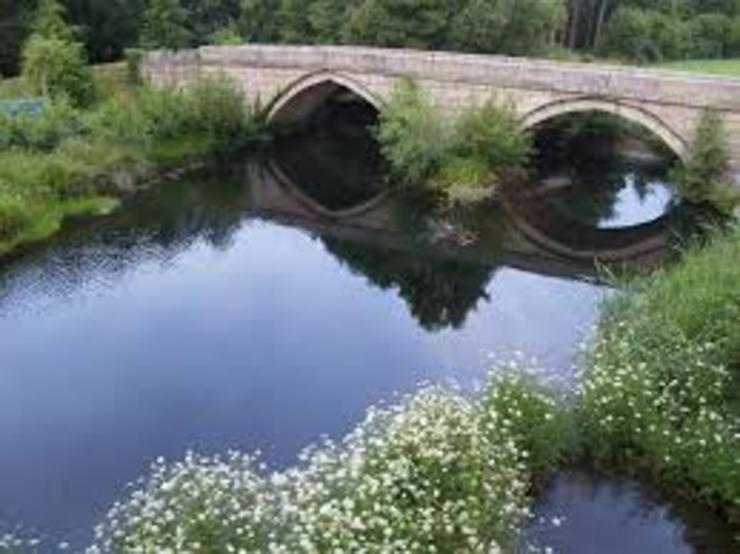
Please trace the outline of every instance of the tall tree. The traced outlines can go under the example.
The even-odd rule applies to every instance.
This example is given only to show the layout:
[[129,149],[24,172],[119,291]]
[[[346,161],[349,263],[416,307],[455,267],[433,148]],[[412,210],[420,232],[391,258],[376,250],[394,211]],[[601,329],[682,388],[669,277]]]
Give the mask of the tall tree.
[[354,3],[344,0],[313,0],[309,7],[309,11],[308,16],[313,42],[323,44],[340,43],[342,36],[342,27],[349,11]]
[[556,32],[561,28],[565,17],[565,6],[561,0],[471,0],[455,19],[451,33],[452,45],[460,49],[474,52],[501,53],[516,55],[540,55],[546,53],[548,47],[554,45]]
[[282,41],[291,44],[311,43],[310,25],[308,16],[309,8],[309,3],[305,0],[281,0],[278,17],[279,21],[280,37]]
[[70,20],[77,26],[80,36],[87,48],[91,59],[94,63],[112,61],[120,59],[125,49],[138,44],[138,35],[140,23],[145,6],[145,0],[65,0],[69,13]]
[[21,48],[30,30],[30,22],[35,2],[31,0],[0,0],[0,75],[15,75],[19,69],[18,64]]
[[75,33],[73,29],[66,21],[67,13],[65,6],[56,0],[41,0],[35,14],[31,29],[33,34],[48,39],[57,39],[72,42],[75,38]]
[[66,21],[66,9],[56,0],[42,0],[38,8],[31,27],[33,31],[23,48],[23,77],[36,93],[48,98],[64,96],[76,104],[83,104],[91,101],[94,92],[92,76],[86,61],[86,56],[82,44],[74,40],[75,33]]
[[462,2],[455,0],[365,0],[352,14],[347,24],[346,35],[348,42],[390,47],[442,48],[447,44],[449,24],[453,16],[460,8]]
[[186,26],[187,16],[186,12],[177,0],[151,0],[143,16],[143,22],[140,34],[140,42],[143,48],[154,49],[159,48],[178,49],[189,46],[192,36]]
[[237,24],[241,35],[246,41],[256,43],[265,43],[277,41],[278,37],[278,29],[277,20],[275,15],[278,11],[278,0],[242,0],[241,4],[240,15]]
[[193,34],[194,41],[199,44],[206,43],[215,32],[230,27],[240,16],[240,0],[182,0],[182,5],[187,15],[187,26]]

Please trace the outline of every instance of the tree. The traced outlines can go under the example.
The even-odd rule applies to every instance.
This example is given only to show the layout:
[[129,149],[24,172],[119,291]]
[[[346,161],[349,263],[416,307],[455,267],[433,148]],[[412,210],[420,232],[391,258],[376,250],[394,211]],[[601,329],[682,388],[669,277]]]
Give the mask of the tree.
[[187,27],[192,33],[194,42],[198,44],[209,42],[215,32],[231,26],[234,21],[238,19],[240,12],[240,0],[182,0],[182,6],[186,14]]
[[283,42],[291,44],[299,44],[311,42],[310,37],[310,27],[308,15],[308,2],[305,0],[281,0],[278,17],[280,37]]
[[32,25],[33,32],[23,49],[23,77],[36,93],[48,98],[63,95],[79,106],[92,100],[94,89],[91,71],[87,65],[85,52],[82,44],[73,40],[75,32],[66,24],[64,8],[55,0],[42,0]]
[[732,191],[731,186],[723,181],[727,178],[728,170],[728,156],[726,142],[726,136],[723,122],[719,114],[713,111],[705,111],[698,124],[694,140],[691,145],[689,160],[685,164],[677,173],[677,179],[680,196],[693,203],[706,203],[723,212],[730,213],[737,204],[738,198]]
[[138,44],[138,36],[141,20],[145,6],[145,0],[65,0],[68,9],[70,21],[74,22],[77,27],[80,38],[85,44],[90,58],[94,63],[120,60],[125,49]]
[[278,37],[278,32],[275,15],[278,11],[277,0],[242,0],[239,18],[237,24],[241,35],[247,42],[260,43],[267,43],[276,41]]
[[56,39],[67,42],[72,42],[76,39],[74,29],[66,22],[66,9],[58,0],[41,0],[38,8],[35,14],[31,28],[34,35],[48,39]]
[[365,0],[352,14],[347,23],[346,36],[349,42],[389,47],[442,48],[448,43],[449,22],[462,6],[462,2],[458,0]]
[[453,46],[464,51],[490,53],[502,51],[502,40],[507,21],[499,7],[499,3],[494,0],[471,0],[466,7],[454,20],[451,32],[451,41]]
[[543,54],[555,41],[555,35],[565,19],[565,7],[562,0],[471,0],[455,19],[451,33],[451,42],[454,47],[470,52],[503,53],[515,55],[530,55]]
[[180,4],[178,0],[151,0],[143,16],[143,24],[141,29],[140,40],[142,47],[149,49],[165,48],[170,49],[178,49],[188,46],[191,40],[191,34],[186,25],[186,13]]
[[313,42],[320,44],[335,44],[340,42],[342,37],[341,29],[347,16],[348,10],[352,8],[352,3],[345,0],[314,0],[309,7],[308,19],[310,25]]
[[33,10],[33,0],[0,0],[0,75],[13,75],[17,73],[19,67],[18,63],[23,44],[29,32],[29,23]]

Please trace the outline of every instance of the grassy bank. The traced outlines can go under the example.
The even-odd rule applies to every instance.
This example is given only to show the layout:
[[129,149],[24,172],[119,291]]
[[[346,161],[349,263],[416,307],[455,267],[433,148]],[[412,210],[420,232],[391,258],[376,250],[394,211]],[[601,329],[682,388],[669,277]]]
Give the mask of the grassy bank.
[[740,77],[740,59],[708,59],[706,60],[687,60],[664,63],[658,66],[665,69],[698,73],[732,76]]
[[740,407],[737,400],[740,375],[740,267],[736,263],[740,250],[740,229],[735,229],[703,246],[690,248],[679,266],[662,271],[634,285],[608,305],[589,362],[579,413],[584,443],[595,460],[605,467],[631,473],[649,474],[658,482],[714,506],[736,522],[740,522]]
[[258,552],[283,553],[350,552],[424,554],[431,552],[491,553],[512,552],[529,511],[531,484],[558,463],[565,446],[552,438],[564,435],[562,414],[555,400],[515,380],[491,387],[475,402],[446,390],[430,388],[408,397],[394,408],[370,411],[364,423],[339,444],[327,443],[304,454],[301,467],[270,475],[254,458],[233,454],[225,458],[204,458],[193,455],[176,464],[157,463],[146,486],[113,510],[99,532],[99,545],[89,552]]
[[734,229],[688,251],[682,263],[632,284],[605,306],[598,334],[586,362],[585,381],[570,405],[510,368],[496,370],[488,387],[473,400],[440,388],[425,389],[392,408],[370,411],[364,423],[340,444],[328,443],[306,452],[299,467],[271,474],[256,459],[235,454],[225,458],[203,458],[191,455],[178,464],[157,463],[148,482],[128,500],[116,506],[98,532],[98,545],[89,552],[186,550],[203,553],[237,551],[286,553],[343,552],[466,553],[512,552],[539,485],[559,469],[585,456],[615,473],[650,477],[655,483],[700,500],[737,523],[740,510],[740,410],[736,393],[740,370],[740,267],[733,263],[740,254],[740,229]]
[[[192,159],[242,148],[258,134],[257,125],[244,106],[241,95],[230,82],[220,79],[209,79],[196,84],[185,92],[177,92],[125,87],[88,110],[76,109],[62,98],[48,104],[40,117],[0,115],[0,255],[25,242],[46,238],[58,229],[65,216],[110,210],[123,183],[129,187],[137,179],[152,179],[163,169]],[[120,79],[120,67],[112,67],[105,78],[111,80]]]

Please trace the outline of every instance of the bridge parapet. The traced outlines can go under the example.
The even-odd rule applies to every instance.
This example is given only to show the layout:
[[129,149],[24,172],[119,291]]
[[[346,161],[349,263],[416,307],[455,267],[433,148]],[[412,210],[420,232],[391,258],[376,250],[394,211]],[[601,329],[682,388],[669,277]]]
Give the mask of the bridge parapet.
[[[425,51],[338,46],[302,46],[245,45],[230,47],[210,47],[178,52],[154,52],[147,55],[143,68],[145,75],[156,84],[182,86],[197,75],[218,72],[226,73],[240,83],[248,101],[268,104],[275,100],[283,112],[270,114],[276,117],[301,117],[311,109],[305,97],[327,93],[320,85],[328,82],[349,88],[377,106],[388,98],[398,77],[409,77],[418,81],[437,105],[454,111],[494,96],[509,100],[520,113],[523,123],[535,125],[548,118],[571,112],[596,109],[610,112],[643,125],[663,139],[681,157],[685,157],[701,114],[706,108],[720,112],[725,122],[734,175],[740,188],[740,79],[610,65],[573,63],[544,60]],[[297,107],[295,99],[302,99],[303,105]]]

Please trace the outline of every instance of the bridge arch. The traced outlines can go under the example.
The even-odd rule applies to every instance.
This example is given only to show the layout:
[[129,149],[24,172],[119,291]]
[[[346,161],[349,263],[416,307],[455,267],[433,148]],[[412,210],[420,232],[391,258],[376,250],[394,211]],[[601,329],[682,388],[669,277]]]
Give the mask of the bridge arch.
[[607,113],[627,120],[648,130],[661,139],[666,146],[683,162],[687,160],[689,153],[689,148],[686,140],[676,132],[662,119],[643,108],[620,102],[596,98],[579,98],[557,101],[537,108],[525,115],[522,121],[522,125],[525,130],[531,130],[551,119],[568,114],[588,112],[598,112]]
[[279,126],[298,124],[304,121],[336,92],[343,89],[348,90],[366,102],[379,112],[384,103],[381,99],[363,85],[350,77],[337,72],[322,71],[307,75],[290,84],[277,98],[270,110],[267,119],[268,125]]

